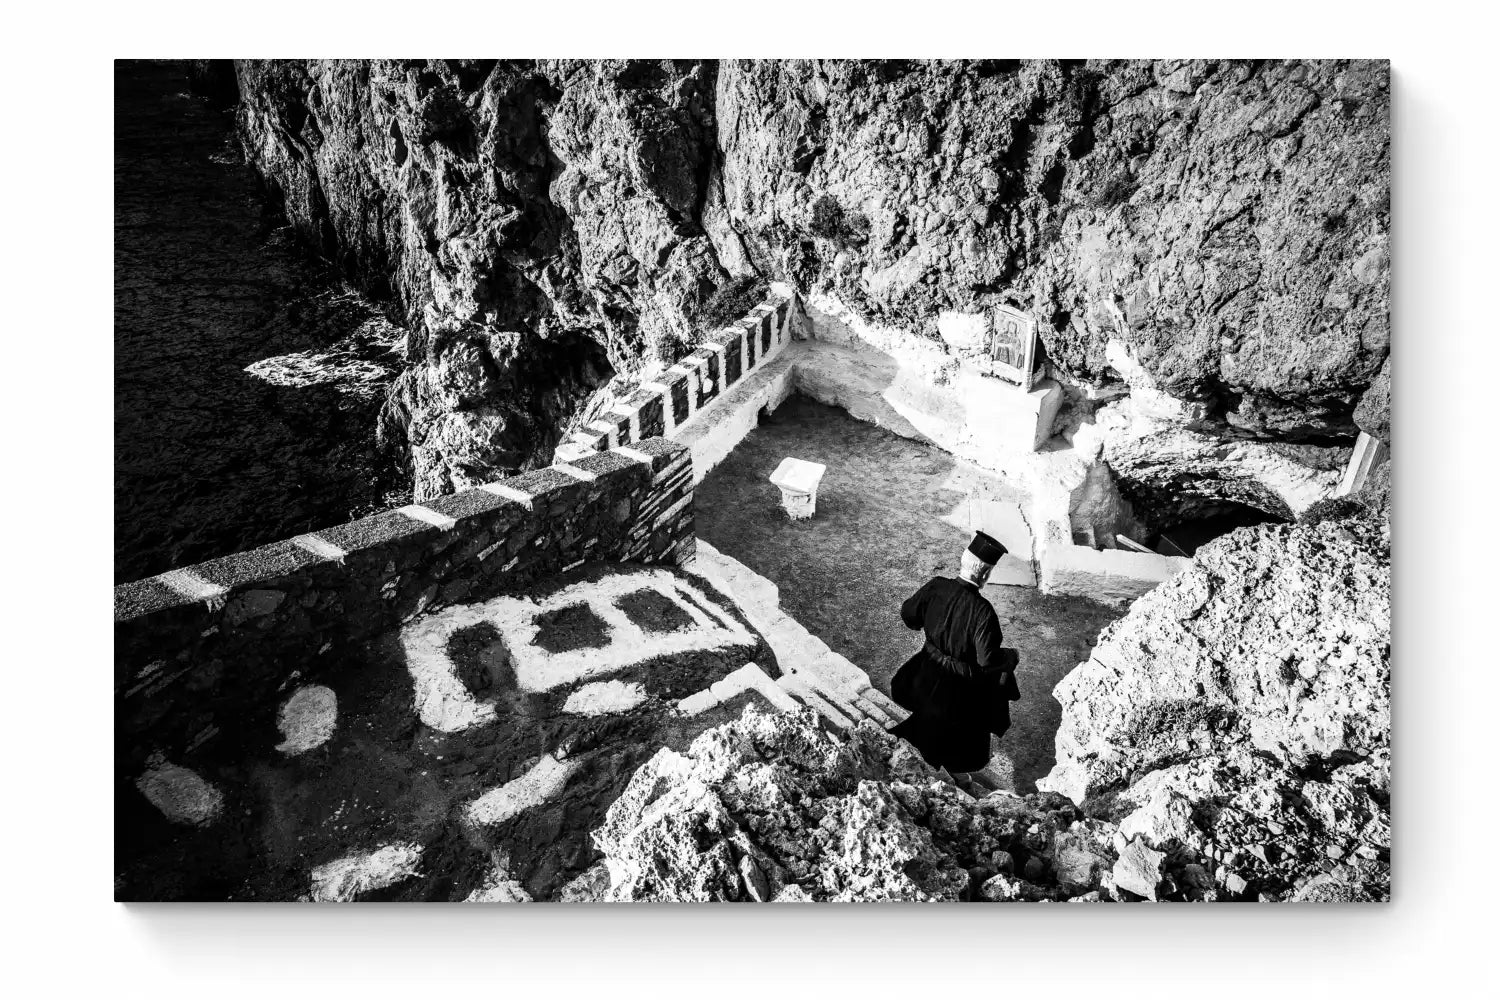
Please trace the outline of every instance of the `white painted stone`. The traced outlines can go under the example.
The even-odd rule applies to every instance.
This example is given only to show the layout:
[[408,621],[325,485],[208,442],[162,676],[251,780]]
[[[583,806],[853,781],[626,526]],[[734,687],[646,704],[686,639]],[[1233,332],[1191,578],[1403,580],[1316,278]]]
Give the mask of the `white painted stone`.
[[477,700],[458,677],[455,666],[447,652],[447,640],[455,632],[485,620],[482,604],[450,608],[409,625],[402,632],[402,642],[408,671],[413,680],[416,712],[423,723],[441,732],[457,732],[493,721],[496,716],[494,704]]
[[712,695],[714,704],[724,703],[741,694],[751,691],[758,692],[780,710],[795,710],[796,704],[783,689],[778,688],[773,680],[755,663],[748,663],[715,682],[708,690]]
[[[654,657],[754,643],[750,632],[706,594],[665,570],[644,570],[576,583],[540,601],[504,597],[481,603],[445,609],[406,627],[401,634],[408,670],[413,679],[417,712],[423,723],[442,732],[455,732],[494,721],[494,703],[476,699],[459,678],[446,648],[453,633],[482,621],[497,627],[510,655],[517,682],[523,690],[541,692],[603,674],[610,674]],[[540,615],[579,603],[586,604],[605,624],[609,641],[603,646],[551,654],[535,645]],[[631,621],[616,603],[626,595],[648,589],[672,600],[692,622],[691,626],[668,633],[647,632]]]
[[[792,368],[788,363],[773,367],[769,363],[781,353],[790,338],[773,338],[770,347],[762,353],[757,342],[753,366],[750,361],[749,338],[760,334],[758,324],[753,332],[743,325],[751,319],[773,310],[781,299],[774,296],[728,330],[736,334],[738,347],[716,344],[703,345],[717,351],[739,350],[741,355],[741,377],[733,386],[705,401],[700,409],[697,404],[697,385],[701,378],[706,392],[713,392],[716,384],[706,376],[706,358],[690,358],[669,370],[689,375],[689,415],[680,424],[674,423],[669,397],[665,400],[667,408],[666,436],[690,446],[696,482],[716,465],[756,426],[761,409],[772,411],[791,393]],[[722,374],[725,355],[720,354]],[[724,389],[722,377],[717,388]]]
[[939,313],[937,321],[938,332],[943,341],[955,349],[966,351],[983,350],[990,327],[989,317],[983,313],[969,313],[946,310]]
[[1106,360],[1130,386],[1133,403],[1140,411],[1156,418],[1184,423],[1204,419],[1208,414],[1207,404],[1184,402],[1158,389],[1155,378],[1133,358],[1127,346],[1112,337],[1106,344],[1105,354]]
[[1011,586],[1034,587],[1038,584],[1033,563],[1008,552],[992,570],[987,582],[987,586]]
[[456,526],[456,520],[424,506],[413,504],[398,508],[397,512],[411,519],[432,525],[446,532]]
[[1033,537],[1019,503],[976,491],[970,495],[970,520],[967,526],[970,530],[985,532],[1005,546],[1009,554],[1016,561],[1030,564],[1033,550]]
[[184,597],[196,601],[216,601],[225,597],[228,592],[226,588],[207,579],[192,569],[175,569],[159,575],[157,579],[170,589]]
[[507,869],[501,865],[496,865],[486,876],[484,881],[462,901],[468,903],[529,903],[535,901],[521,883],[513,879]]
[[351,902],[361,894],[383,888],[417,875],[423,847],[412,843],[395,843],[382,846],[372,851],[355,853],[316,867],[311,872],[312,889],[310,897],[313,902]]
[[315,534],[304,534],[291,539],[295,545],[322,558],[337,562],[342,564],[348,555],[347,551]]
[[554,452],[554,463],[567,463],[577,461],[597,452],[597,449],[587,444],[576,442],[566,442],[557,446]]
[[218,818],[223,808],[223,795],[216,787],[190,769],[167,762],[159,756],[155,756],[136,783],[138,790],[171,822],[183,825],[206,826]]
[[1334,494],[1337,497],[1344,497],[1357,492],[1363,488],[1371,471],[1387,460],[1389,449],[1385,442],[1365,432],[1360,432],[1344,474]]
[[639,683],[610,680],[586,684],[570,694],[563,707],[565,713],[588,716],[595,716],[624,713],[644,703],[649,695]]
[[285,739],[275,749],[289,756],[295,756],[320,746],[331,738],[336,728],[337,714],[337,700],[335,692],[330,688],[316,684],[299,687],[282,705],[278,714],[278,728]]
[[795,674],[787,674],[778,680],[777,684],[785,689],[788,693],[814,710],[840,732],[847,732],[855,727],[855,721],[836,708],[830,701],[821,694],[805,679]]
[[689,717],[697,715],[719,703],[711,689],[705,689],[679,700],[677,710],[684,715]]
[[873,703],[889,717],[898,722],[903,720],[911,714],[877,689],[869,686],[860,691],[861,697]]
[[[614,673],[639,662],[661,656],[754,643],[750,632],[700,590],[664,570],[646,570],[572,585],[537,603],[500,597],[487,605],[487,618],[497,626],[507,643],[518,684],[524,690],[543,691],[599,674]],[[603,647],[548,653],[533,644],[539,629],[535,622],[539,615],[583,602],[605,622],[610,641]],[[649,588],[673,601],[693,621],[691,626],[668,633],[647,632],[637,625],[615,604],[622,597]]]
[[533,507],[534,499],[533,495],[498,481],[486,484],[482,484],[479,488],[494,495],[515,501],[529,509]]
[[475,825],[491,825],[500,823],[526,810],[553,798],[561,792],[578,766],[577,761],[567,759],[561,760],[550,754],[543,757],[524,775],[488,791],[470,803],[465,810],[466,817]]
[[1060,545],[1050,549],[1043,565],[1046,592],[1084,597],[1119,606],[1126,605],[1192,564],[1192,559],[1117,549],[1096,550],[1086,546]]
[[653,464],[652,457],[648,454],[627,446],[623,446],[614,450],[614,453],[623,456],[632,460],[649,466]]

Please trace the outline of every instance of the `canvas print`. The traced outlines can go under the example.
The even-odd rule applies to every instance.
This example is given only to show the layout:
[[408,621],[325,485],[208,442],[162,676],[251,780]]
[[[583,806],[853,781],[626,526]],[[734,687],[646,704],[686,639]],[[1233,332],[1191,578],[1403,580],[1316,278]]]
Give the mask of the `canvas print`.
[[1377,902],[1390,898],[1390,72],[1383,60],[621,60],[122,60],[115,64],[115,898],[126,901],[759,902]]

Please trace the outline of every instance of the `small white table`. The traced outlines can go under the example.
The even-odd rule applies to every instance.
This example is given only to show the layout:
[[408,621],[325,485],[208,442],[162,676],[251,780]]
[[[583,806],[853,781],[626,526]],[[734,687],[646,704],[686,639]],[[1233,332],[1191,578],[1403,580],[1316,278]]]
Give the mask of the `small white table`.
[[788,457],[782,461],[770,477],[770,481],[781,490],[783,507],[791,519],[798,520],[810,518],[814,515],[818,485],[826,470],[824,465]]

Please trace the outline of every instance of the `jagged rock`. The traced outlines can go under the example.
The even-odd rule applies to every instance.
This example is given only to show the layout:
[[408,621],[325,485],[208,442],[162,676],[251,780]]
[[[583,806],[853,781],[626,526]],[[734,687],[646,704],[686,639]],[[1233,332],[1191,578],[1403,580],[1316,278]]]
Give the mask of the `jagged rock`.
[[1391,375],[1389,355],[1379,373],[1361,398],[1355,412],[1355,421],[1361,430],[1389,444],[1391,440],[1390,413]]
[[[637,772],[593,836],[611,875],[608,900],[724,900],[808,898],[819,900],[963,900],[978,883],[980,898],[1062,898],[1093,887],[1055,884],[1040,853],[1081,819],[1076,810],[1055,796],[992,795],[977,801],[923,763],[910,748],[866,722],[845,742],[819,728],[813,715],[767,715],[751,705],[740,719],[705,732],[683,753],[664,748]],[[1019,855],[1036,862],[1025,881],[995,872],[993,866]]]
[[305,239],[375,294],[393,297],[411,328],[409,369],[393,391],[381,424],[383,441],[410,451],[419,499],[547,461],[566,421],[617,368],[637,369],[646,355],[675,360],[687,338],[713,325],[718,292],[740,285],[720,266],[695,215],[705,181],[702,161],[712,153],[713,65],[694,62],[239,61],[240,127],[247,153]]
[[559,902],[576,903],[601,902],[607,897],[610,881],[608,867],[601,863],[592,866],[562,887],[558,892],[557,898]]
[[1089,425],[1073,435],[1074,448],[1103,460],[1133,515],[1158,530],[1220,510],[1227,503],[1241,504],[1290,521],[1327,496],[1336,485],[1350,454],[1350,448],[1300,446],[1292,453],[1275,443],[1222,436],[1207,422],[1174,402],[1163,407],[1137,386],[1129,398],[1107,404],[1092,412]]
[[1163,877],[1162,866],[1166,856],[1163,852],[1153,850],[1138,838],[1129,843],[1116,862],[1113,869],[1113,882],[1117,888],[1124,889],[1146,899],[1155,900]]
[[[1128,615],[1105,630],[1090,659],[1062,680],[1054,692],[1063,707],[1056,766],[1038,787],[1063,793],[1090,812],[1117,822],[1124,841],[1168,854],[1167,872],[1178,878],[1181,863],[1200,865],[1216,860],[1215,881],[1233,896],[1251,889],[1283,895],[1347,856],[1383,863],[1389,851],[1389,526],[1375,517],[1363,516],[1319,523],[1240,529],[1201,549],[1193,566],[1135,603]],[[1196,871],[1178,887],[1201,886]]]
[[237,62],[241,130],[249,156],[304,237],[374,294],[392,296],[411,327],[409,370],[394,390],[382,424],[384,439],[411,452],[419,498],[547,459],[561,429],[614,374],[639,377],[675,360],[700,333],[732,317],[748,291],[775,279],[836,297],[861,317],[939,338],[938,317],[1015,303],[1040,318],[1048,358],[1071,377],[1093,385],[1119,378],[1105,349],[1117,340],[1164,395],[1187,401],[1216,428],[1275,439],[1353,435],[1353,411],[1388,355],[1388,69],[1382,62],[1174,61],[379,61]]

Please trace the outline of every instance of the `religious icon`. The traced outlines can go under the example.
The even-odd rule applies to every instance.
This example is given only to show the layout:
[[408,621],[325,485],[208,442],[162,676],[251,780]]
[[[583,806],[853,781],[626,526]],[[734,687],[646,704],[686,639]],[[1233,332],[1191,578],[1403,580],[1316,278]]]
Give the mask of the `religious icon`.
[[1038,377],[1036,370],[1036,322],[1021,311],[1008,306],[999,306],[995,309],[989,343],[989,357],[996,373],[1002,377],[1019,383],[1025,391],[1030,391]]

